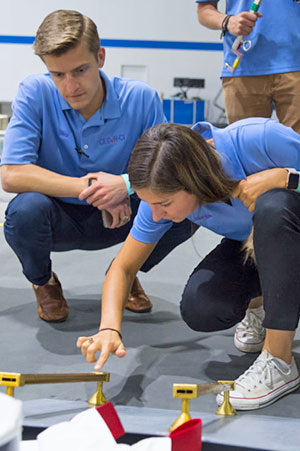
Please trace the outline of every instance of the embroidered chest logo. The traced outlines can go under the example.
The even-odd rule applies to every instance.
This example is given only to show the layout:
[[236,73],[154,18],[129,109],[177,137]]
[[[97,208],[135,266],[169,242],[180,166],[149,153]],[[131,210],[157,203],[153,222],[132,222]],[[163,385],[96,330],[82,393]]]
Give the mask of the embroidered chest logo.
[[120,135],[115,135],[103,138],[100,139],[99,142],[100,145],[105,145],[114,144],[116,143],[125,141],[125,135],[123,134],[118,134]]

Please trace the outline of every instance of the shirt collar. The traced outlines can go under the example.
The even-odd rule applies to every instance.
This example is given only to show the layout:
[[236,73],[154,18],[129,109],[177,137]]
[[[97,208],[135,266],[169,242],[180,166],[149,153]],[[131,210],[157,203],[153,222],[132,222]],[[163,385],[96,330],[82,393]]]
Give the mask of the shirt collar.
[[191,128],[201,135],[204,139],[208,139],[213,138],[215,147],[217,151],[220,156],[222,165],[225,172],[228,176],[234,178],[232,179],[239,180],[245,178],[245,174],[243,170],[239,161],[238,155],[236,153],[236,146],[232,139],[227,127],[223,128],[218,128],[207,122],[198,122]]

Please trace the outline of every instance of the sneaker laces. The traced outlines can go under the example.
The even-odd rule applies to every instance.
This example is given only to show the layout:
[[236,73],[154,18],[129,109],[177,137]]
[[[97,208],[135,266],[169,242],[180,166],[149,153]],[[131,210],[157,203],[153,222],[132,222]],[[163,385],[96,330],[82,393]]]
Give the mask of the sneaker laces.
[[250,310],[252,309],[248,309],[245,316],[242,321],[241,321],[237,327],[238,332],[243,336],[247,336],[251,335],[255,337],[262,334],[264,330],[262,327],[262,321],[255,313]]
[[[285,374],[283,370],[280,366],[276,361],[273,356],[269,355],[266,359],[258,357],[252,366],[235,381],[235,385],[237,385],[245,389],[249,392],[251,391],[251,388],[256,388],[259,384],[264,384],[271,389],[273,386],[274,373],[274,369],[279,371],[281,373]],[[288,368],[287,375],[290,371]]]

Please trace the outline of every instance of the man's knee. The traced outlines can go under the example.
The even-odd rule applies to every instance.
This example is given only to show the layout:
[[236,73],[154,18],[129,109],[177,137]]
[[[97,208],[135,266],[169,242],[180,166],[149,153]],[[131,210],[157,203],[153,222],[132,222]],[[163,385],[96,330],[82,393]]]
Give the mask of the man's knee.
[[6,219],[14,220],[16,219],[19,221],[25,220],[29,217],[34,220],[35,217],[39,217],[43,213],[48,212],[52,204],[51,198],[43,194],[39,193],[27,192],[29,193],[22,193],[17,195],[9,204],[6,211]]
[[51,199],[47,196],[39,193],[33,193],[23,193],[16,196],[9,204],[7,208],[4,228],[7,241],[9,241],[11,235],[25,236],[35,228],[35,224],[41,223],[43,217],[47,216],[50,211],[52,203]]

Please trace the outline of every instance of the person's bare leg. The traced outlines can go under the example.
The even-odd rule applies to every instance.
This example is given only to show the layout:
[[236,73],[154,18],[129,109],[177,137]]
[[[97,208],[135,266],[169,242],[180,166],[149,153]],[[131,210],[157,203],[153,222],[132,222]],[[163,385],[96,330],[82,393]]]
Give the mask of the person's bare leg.
[[286,331],[282,330],[266,329],[266,336],[264,345],[263,349],[269,352],[273,356],[281,359],[287,363],[287,364],[291,364],[292,356],[292,345],[295,334],[295,331]]

